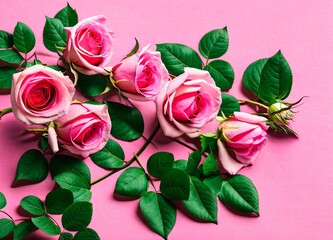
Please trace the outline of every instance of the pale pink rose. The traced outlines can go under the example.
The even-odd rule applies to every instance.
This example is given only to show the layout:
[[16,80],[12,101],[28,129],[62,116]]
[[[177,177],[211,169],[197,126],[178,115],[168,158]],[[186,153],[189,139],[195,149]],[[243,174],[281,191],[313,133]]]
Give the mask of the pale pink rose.
[[45,124],[67,114],[75,89],[73,84],[69,77],[65,76],[60,72],[44,66],[42,65],[35,65],[13,75],[11,93],[11,103],[13,112],[16,118],[24,122],[29,125],[34,124]]
[[139,101],[154,100],[157,94],[163,86],[167,83],[169,76],[168,72],[161,60],[160,52],[150,51],[149,49],[150,45],[147,45],[139,54],[135,54],[125,59],[120,63],[113,67],[112,71],[113,75],[112,77],[116,85],[121,91],[125,96],[131,99]]
[[100,74],[107,75],[107,72],[103,69],[110,60],[112,56],[113,49],[114,33],[109,31],[106,26],[106,20],[104,16],[96,16],[88,18],[81,21],[74,26],[65,28],[68,35],[66,48],[64,52],[64,57],[68,63],[74,64],[74,68],[81,73],[88,75]]
[[[250,114],[243,112],[235,112],[233,117],[221,123],[219,128],[222,134],[223,143],[219,139],[217,143],[218,147],[219,159],[223,167],[229,174],[234,175],[242,168],[253,164],[263,146],[264,146],[267,140],[266,135],[267,135],[266,130],[269,128],[266,124],[267,119],[263,117]],[[229,154],[228,150],[235,156],[233,157]]]
[[184,68],[185,72],[167,83],[158,94],[156,98],[157,117],[166,136],[177,137],[184,133],[191,137],[195,137],[199,136],[202,127],[217,116],[221,103],[221,92],[208,72],[192,68]]
[[66,149],[73,154],[80,155],[85,158],[94,153],[98,152],[104,147],[108,140],[111,127],[110,119],[106,105],[96,105],[85,103],[73,102],[70,107],[69,113],[63,117],[58,119],[54,122],[58,140],[62,147]]

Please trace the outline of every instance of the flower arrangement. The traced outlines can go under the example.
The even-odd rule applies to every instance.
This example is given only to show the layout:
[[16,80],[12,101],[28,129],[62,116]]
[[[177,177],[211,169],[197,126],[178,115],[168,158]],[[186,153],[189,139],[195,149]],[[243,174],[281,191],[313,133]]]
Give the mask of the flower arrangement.
[[[89,227],[93,211],[91,186],[100,183],[117,172],[122,171],[115,184],[115,194],[124,198],[138,201],[143,218],[152,231],[166,239],[175,225],[177,212],[180,206],[195,220],[217,223],[217,198],[232,211],[240,215],[259,216],[259,202],[257,189],[250,179],[238,173],[242,168],[253,165],[261,150],[268,140],[267,135],[278,131],[298,137],[288,124],[294,117],[293,109],[301,100],[295,103],[284,102],[292,90],[292,72],[281,50],[271,57],[258,60],[249,65],[242,78],[243,84],[252,96],[249,100],[239,100],[225,92],[233,86],[234,72],[230,63],[220,59],[228,49],[229,41],[227,28],[213,30],[205,34],[199,42],[199,53],[186,45],[173,43],[158,44],[155,51],[150,44],[140,49],[138,39],[133,49],[121,62],[113,66],[108,65],[112,57],[115,34],[110,31],[104,16],[95,16],[79,21],[77,12],[69,4],[52,18],[46,17],[43,35],[43,41],[46,48],[60,57],[55,65],[42,64],[36,52],[31,54],[35,44],[35,34],[26,24],[19,22],[12,33],[0,31],[0,72],[4,80],[0,81],[0,89],[10,92],[11,106],[0,111],[0,118],[12,112],[17,119],[27,125],[27,132],[34,132],[39,138],[39,149],[31,149],[25,152],[18,161],[13,187],[43,182],[49,173],[57,186],[42,199],[30,194],[20,201],[20,206],[28,216],[17,224],[6,210],[6,196],[0,192],[0,212],[6,216],[0,219],[0,239],[10,235],[16,240],[23,239],[33,231],[38,230],[61,239],[100,239],[97,232]],[[156,126],[143,145],[130,159],[126,160],[124,152],[117,140],[132,142],[143,136],[144,122],[142,114],[135,105],[137,101],[154,103],[156,107]],[[187,160],[175,160],[174,153],[157,151],[147,159],[139,159],[140,155],[152,141],[160,128],[164,135],[192,150]],[[91,179],[90,170],[85,162],[87,158],[100,167],[110,172],[97,179]],[[243,103],[253,106],[253,113],[240,111]],[[217,128],[205,133],[203,127],[214,122]],[[186,134],[189,143],[177,139]],[[55,220],[51,215],[60,215],[61,223]],[[198,149],[193,147],[193,143],[199,145]]]

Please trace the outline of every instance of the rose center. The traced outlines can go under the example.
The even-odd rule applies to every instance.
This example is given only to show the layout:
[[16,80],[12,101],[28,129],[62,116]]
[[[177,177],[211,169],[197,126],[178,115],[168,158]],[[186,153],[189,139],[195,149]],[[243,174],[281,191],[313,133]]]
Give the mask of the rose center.
[[42,110],[50,106],[54,100],[56,91],[54,87],[49,83],[45,81],[43,81],[38,83],[33,87],[31,88],[29,92],[24,92],[26,106],[31,109],[34,110]]
[[137,82],[138,87],[141,88],[145,88],[151,84],[153,80],[152,71],[151,67],[147,66],[142,72],[142,74],[143,76],[139,78],[139,80]]
[[80,47],[93,55],[99,55],[101,52],[103,46],[102,45],[102,36],[99,34],[93,31],[91,31],[88,29],[83,29],[85,30],[81,30],[78,34],[78,44]]

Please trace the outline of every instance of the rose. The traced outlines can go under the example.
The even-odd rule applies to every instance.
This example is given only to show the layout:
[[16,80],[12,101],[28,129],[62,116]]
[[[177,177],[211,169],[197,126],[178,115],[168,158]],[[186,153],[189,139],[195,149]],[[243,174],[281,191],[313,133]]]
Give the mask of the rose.
[[[221,123],[219,127],[224,143],[219,139],[217,143],[219,159],[223,167],[229,174],[234,175],[243,167],[253,164],[263,146],[264,146],[267,140],[266,135],[266,130],[269,128],[266,124],[267,119],[263,117],[241,112],[235,112],[233,117]],[[227,148],[235,155],[235,159],[229,155]]]
[[35,65],[13,75],[11,93],[11,103],[13,112],[16,118],[24,122],[29,125],[34,124],[45,124],[67,114],[75,89],[72,82],[68,77],[63,75],[62,73],[42,65]]
[[54,121],[57,137],[63,148],[74,154],[80,155],[85,158],[92,154],[97,152],[103,148],[108,141],[111,128],[111,124],[106,105],[96,105],[78,102],[73,102],[70,107],[69,113],[63,117]]
[[105,24],[106,20],[104,16],[94,16],[81,21],[74,26],[65,28],[68,35],[66,48],[64,52],[64,57],[68,63],[72,63],[77,71],[87,75],[100,74],[106,75],[108,73],[103,68],[110,60],[112,56],[113,43],[114,39],[114,32],[109,32]]
[[138,54],[133,55],[125,59],[120,63],[114,66],[112,70],[113,74],[112,79],[117,87],[121,90],[124,95],[131,99],[141,101],[150,100],[154,100],[157,94],[160,90],[166,83],[168,81],[169,75],[167,70],[161,60],[160,52],[150,51],[148,50],[151,45],[148,45]]
[[215,84],[209,73],[205,71],[192,68],[185,68],[184,73],[170,81],[161,89],[156,98],[157,117],[166,136],[177,137],[184,133],[191,137],[197,137],[200,133],[202,127],[216,117],[221,104],[221,91]]

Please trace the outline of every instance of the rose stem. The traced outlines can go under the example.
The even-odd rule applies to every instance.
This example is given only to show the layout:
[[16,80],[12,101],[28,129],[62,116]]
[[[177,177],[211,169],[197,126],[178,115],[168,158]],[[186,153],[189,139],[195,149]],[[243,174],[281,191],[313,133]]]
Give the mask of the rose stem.
[[0,209],[0,213],[2,213],[6,215],[13,221],[15,220],[7,213],[1,210]]
[[7,108],[0,110],[0,118],[1,120],[2,116],[6,115],[8,113],[12,112],[12,108],[10,107],[8,108]]
[[145,173],[154,189],[156,193],[159,192],[157,191],[152,179],[148,173],[146,171],[142,165],[137,155],[134,155],[134,156],[136,159],[136,161],[140,167]]
[[155,128],[150,136],[147,140],[133,157],[120,168],[114,169],[107,174],[91,182],[90,185],[93,185],[98,183],[112,175],[117,172],[128,167],[129,166],[134,162],[136,161],[136,157],[138,157],[146,148],[150,143],[157,133],[160,127],[159,123]]
[[[189,145],[188,144],[181,141],[175,138],[171,138],[172,140],[183,146],[184,146],[193,151],[197,151],[199,150]],[[202,153],[203,156],[207,157],[208,155],[206,153]]]
[[241,104],[245,104],[248,103],[260,106],[266,109],[270,108],[269,107],[265,105],[255,101],[249,100],[239,100],[237,101]]

